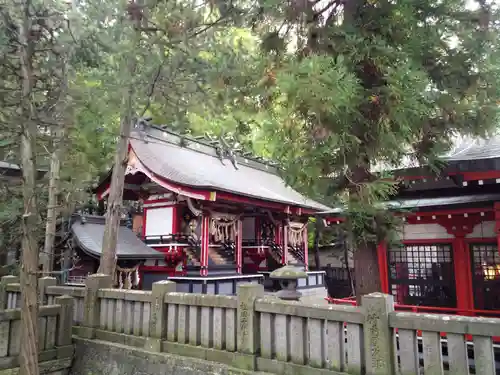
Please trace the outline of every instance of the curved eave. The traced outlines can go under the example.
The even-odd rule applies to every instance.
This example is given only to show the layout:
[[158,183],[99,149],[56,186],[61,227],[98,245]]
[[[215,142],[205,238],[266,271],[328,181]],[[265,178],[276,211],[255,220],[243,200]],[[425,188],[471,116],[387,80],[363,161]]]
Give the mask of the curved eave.
[[[221,189],[217,187],[205,185],[201,185],[194,187],[183,184],[170,180],[158,175],[141,162],[141,166],[142,172],[146,174],[150,179],[166,189],[176,193],[188,196],[195,199],[211,200],[213,201],[217,200],[217,194],[222,195],[225,200],[233,200],[237,201],[245,198],[251,200],[255,200],[255,205],[261,205],[266,208],[266,203],[272,203],[282,205],[280,208],[286,209],[288,207],[298,208],[318,212],[329,207],[319,204],[321,208],[295,202],[275,200],[276,199],[263,199],[260,197],[240,193],[228,190]],[[136,157],[140,160],[138,156]]]
[[[131,254],[123,255],[117,254],[117,258],[120,260],[135,260],[156,259],[163,260],[165,257],[163,253],[158,252],[158,254],[152,254],[148,255],[142,254]],[[73,238],[81,250],[88,255],[96,259],[100,259],[102,253],[94,250],[88,247],[81,242],[76,234],[73,234]]]

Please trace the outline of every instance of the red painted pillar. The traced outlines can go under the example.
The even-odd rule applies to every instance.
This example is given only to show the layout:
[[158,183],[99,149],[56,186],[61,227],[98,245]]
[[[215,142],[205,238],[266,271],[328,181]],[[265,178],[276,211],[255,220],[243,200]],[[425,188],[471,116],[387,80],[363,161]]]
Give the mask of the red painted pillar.
[[388,264],[387,249],[387,244],[384,240],[377,246],[377,254],[378,258],[379,270],[381,285],[382,292],[387,294],[391,294],[389,290]]
[[240,219],[237,224],[236,245],[236,252],[235,257],[237,269],[237,273],[240,274],[242,273],[242,262],[243,258],[242,249],[242,238],[243,234],[242,233],[243,221]]
[[303,239],[304,251],[304,255],[305,271],[308,271],[308,265],[309,261],[308,256],[308,238],[307,223],[303,231]]
[[495,202],[494,204],[494,208],[495,228],[497,241],[497,245],[499,253],[500,253],[500,202]]
[[208,260],[209,238],[209,221],[210,217],[204,215],[202,216],[201,239],[201,247],[200,262],[201,266],[200,273],[201,276],[208,276]]
[[275,229],[275,242],[277,245],[281,245],[282,244],[283,236],[282,225],[280,224],[276,224]]
[[[472,283],[470,258],[468,255],[468,247],[465,238],[465,234],[457,233],[453,242],[454,266],[455,282],[457,301],[457,308],[461,310],[472,310],[473,308]],[[464,311],[462,314],[467,315]]]
[[283,225],[283,244],[282,263],[284,265],[288,264],[288,225]]
[[173,205],[172,208],[172,225],[171,234],[175,235],[178,232],[179,222],[178,212],[180,212],[179,208],[178,210],[178,205]]

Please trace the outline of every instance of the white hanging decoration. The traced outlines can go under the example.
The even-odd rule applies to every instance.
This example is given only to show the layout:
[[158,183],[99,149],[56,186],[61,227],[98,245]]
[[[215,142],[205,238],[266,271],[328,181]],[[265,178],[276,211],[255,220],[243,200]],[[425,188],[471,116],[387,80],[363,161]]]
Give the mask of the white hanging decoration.
[[235,242],[238,222],[242,214],[239,215],[222,213],[210,212],[211,217],[209,230],[210,234],[214,236],[215,242],[220,242],[231,241]]
[[133,286],[138,286],[140,281],[139,270],[139,263],[135,267],[129,268],[122,268],[118,266],[116,268],[116,274],[118,274],[118,284],[119,289],[132,289]]
[[133,286],[138,286],[140,282],[140,277],[138,268],[137,268],[134,274],[134,281]]
[[307,225],[307,223],[304,224],[300,223],[290,223],[288,230],[288,241],[291,246],[295,246],[299,245],[303,243],[303,234],[305,229]]
[[121,271],[118,274],[119,285],[119,289],[123,289],[123,275]]
[[128,272],[130,273],[127,273],[126,280],[126,289],[131,289],[132,285],[132,272]]

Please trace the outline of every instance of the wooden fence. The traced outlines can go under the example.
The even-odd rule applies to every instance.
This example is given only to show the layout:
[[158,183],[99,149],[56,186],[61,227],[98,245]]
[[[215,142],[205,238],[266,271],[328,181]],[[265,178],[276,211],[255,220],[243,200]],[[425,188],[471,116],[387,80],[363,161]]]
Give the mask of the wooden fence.
[[[200,358],[223,363],[236,367],[279,374],[299,373],[316,374],[336,374],[340,373],[378,375],[444,375],[445,371],[455,375],[491,375],[496,374],[495,358],[492,336],[500,336],[500,319],[395,312],[392,297],[381,294],[365,295],[362,307],[334,305],[324,306],[309,306],[295,302],[287,302],[264,295],[263,286],[255,284],[240,285],[236,296],[222,296],[180,293],[175,292],[175,283],[168,281],[154,282],[152,291],[128,291],[109,289],[112,280],[102,275],[92,275],[87,279],[86,288],[55,286],[51,278],[40,279],[40,300],[49,304],[58,293],[74,296],[73,332],[81,337],[119,343],[159,352],[165,352]],[[18,284],[10,282],[17,280],[4,278],[0,284],[0,307],[12,307],[18,300]],[[416,334],[421,330],[422,337],[420,342]],[[446,332],[445,340],[439,335]],[[471,334],[472,342],[466,341]]]

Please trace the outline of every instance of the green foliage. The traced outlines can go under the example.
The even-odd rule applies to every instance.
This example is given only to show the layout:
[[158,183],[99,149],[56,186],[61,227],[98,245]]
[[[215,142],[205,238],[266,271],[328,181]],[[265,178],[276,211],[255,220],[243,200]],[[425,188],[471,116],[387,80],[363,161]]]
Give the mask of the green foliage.
[[283,2],[268,0],[263,2],[254,19],[254,31],[262,38],[261,64],[267,64],[272,79],[257,87],[252,94],[258,114],[264,114],[259,122],[259,133],[273,144],[267,147],[284,167],[284,174],[290,183],[316,196],[323,196],[327,204],[345,206],[350,233],[357,243],[372,243],[378,239],[390,237],[390,230],[399,224],[378,208],[377,202],[387,199],[397,191],[397,186],[385,182],[371,171],[374,166],[385,165],[398,166],[404,157],[412,157],[439,169],[439,155],[450,146],[452,139],[458,134],[487,135],[496,130],[498,122],[498,103],[500,82],[498,10],[495,4],[478,3],[473,10],[465,1],[452,0],[441,2],[408,0],[397,2],[355,0],[344,5],[337,1],[322,2],[314,6],[312,2]]

